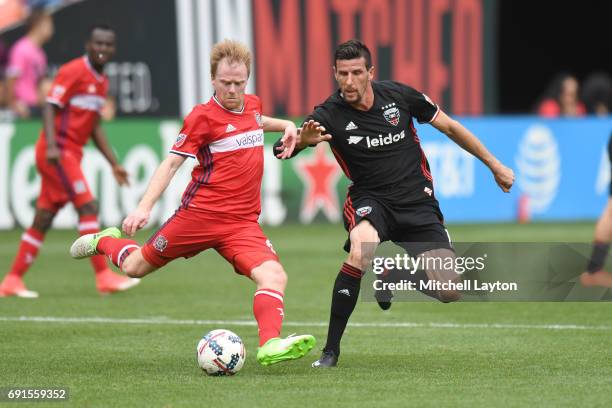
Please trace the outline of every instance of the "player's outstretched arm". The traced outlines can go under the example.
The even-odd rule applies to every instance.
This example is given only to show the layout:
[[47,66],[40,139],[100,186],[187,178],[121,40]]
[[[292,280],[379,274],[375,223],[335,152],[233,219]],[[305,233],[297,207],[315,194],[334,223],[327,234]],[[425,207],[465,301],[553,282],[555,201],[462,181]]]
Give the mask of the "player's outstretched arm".
[[125,185],[129,185],[128,174],[126,170],[119,164],[115,155],[108,142],[108,140],[102,128],[99,123],[97,123],[92,134],[92,138],[96,146],[112,167],[113,174],[116,180],[121,186]]
[[320,123],[313,120],[309,120],[302,125],[297,131],[298,135],[298,139],[295,148],[292,153],[286,154],[286,150],[284,144],[282,143],[282,139],[276,142],[273,147],[276,157],[283,159],[286,158],[292,158],[307,147],[310,146],[314,146],[319,143],[324,141],[328,141],[331,139],[331,135],[325,133],[326,129]]
[[122,226],[124,232],[130,236],[134,236],[135,232],[142,228],[148,223],[151,211],[154,205],[159,199],[180,167],[185,162],[185,157],[175,154],[170,154],[159,166],[152,177],[147,188],[136,209],[129,214],[125,219]]
[[55,134],[54,118],[56,112],[59,108],[54,104],[46,102],[43,106],[43,129],[44,129],[47,147],[46,152],[46,158],[49,163],[54,164],[58,164],[60,157],[60,151],[57,145]]
[[443,112],[441,110],[431,124],[437,129],[445,134],[459,146],[479,159],[490,169],[494,176],[496,182],[504,192],[509,192],[514,182],[515,178],[513,170],[504,165],[492,154],[488,150],[477,137],[457,121],[451,118]]
[[281,145],[283,148],[281,152],[276,156],[282,160],[291,157],[296,145],[298,136],[297,133],[297,129],[295,125],[292,121],[263,116],[262,115],[263,129],[266,132],[283,132],[283,135],[280,140]]

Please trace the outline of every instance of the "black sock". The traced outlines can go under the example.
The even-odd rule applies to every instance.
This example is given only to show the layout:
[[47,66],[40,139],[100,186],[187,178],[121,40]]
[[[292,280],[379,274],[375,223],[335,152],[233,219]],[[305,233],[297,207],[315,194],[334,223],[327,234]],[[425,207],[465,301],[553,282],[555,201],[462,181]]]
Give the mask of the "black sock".
[[594,242],[592,253],[587,266],[587,271],[590,273],[594,273],[598,271],[603,269],[610,247],[610,243],[600,242]]
[[340,342],[350,316],[355,308],[359,294],[362,271],[344,262],[335,281],[332,296],[331,310],[328,331],[327,342],[324,351],[334,351],[338,356],[340,353]]

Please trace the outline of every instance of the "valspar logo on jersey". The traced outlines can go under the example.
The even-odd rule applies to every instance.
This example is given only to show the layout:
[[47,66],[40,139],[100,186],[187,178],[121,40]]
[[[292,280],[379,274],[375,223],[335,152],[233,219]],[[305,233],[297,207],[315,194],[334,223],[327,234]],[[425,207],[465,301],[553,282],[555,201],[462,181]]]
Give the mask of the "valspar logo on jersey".
[[212,153],[226,152],[256,147],[264,145],[264,134],[263,129],[258,129],[256,130],[231,136],[212,142],[209,146]]
[[252,134],[247,134],[244,136],[236,140],[236,144],[240,147],[252,147],[260,145],[263,145],[263,139],[264,135],[261,133],[256,133]]
[[405,132],[403,129],[400,133],[396,134],[388,133],[388,135],[384,136],[381,134],[376,137],[366,137],[366,140],[368,148],[389,145],[397,142],[405,138]]

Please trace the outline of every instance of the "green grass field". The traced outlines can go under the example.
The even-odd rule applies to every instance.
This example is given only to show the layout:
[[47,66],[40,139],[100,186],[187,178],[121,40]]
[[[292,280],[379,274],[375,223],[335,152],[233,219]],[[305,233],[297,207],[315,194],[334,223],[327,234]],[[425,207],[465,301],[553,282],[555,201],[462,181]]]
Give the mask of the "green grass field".
[[[51,231],[35,265],[27,276],[26,283],[42,295],[38,300],[0,298],[0,386],[61,386],[70,388],[70,405],[81,407],[188,407],[197,406],[262,407],[483,406],[610,406],[612,385],[612,303],[459,303],[415,302],[395,304],[389,312],[382,312],[375,303],[359,302],[351,322],[366,324],[348,327],[339,368],[319,372],[310,368],[325,340],[332,282],[345,255],[340,248],[345,236],[340,226],[294,226],[266,229],[290,276],[285,299],[286,326],[283,333],[312,333],[320,341],[315,352],[301,360],[264,368],[256,363],[257,330],[251,313],[253,286],[249,280],[236,275],[220,256],[210,251],[190,260],[178,260],[145,279],[140,286],[126,293],[102,297],[97,294],[88,261],[72,261],[66,253],[75,232]],[[569,224],[509,225],[456,225],[449,228],[455,241],[555,241],[590,242],[594,225],[590,223]],[[225,378],[206,377],[195,362],[195,346],[202,335],[213,328],[226,328],[237,332],[247,344],[247,363],[237,376]],[[0,272],[9,268],[21,231],[0,233]],[[19,316],[53,318],[46,321],[16,321]],[[63,405],[59,403],[35,403],[35,407]],[[137,237],[141,241],[147,237],[146,232]]]

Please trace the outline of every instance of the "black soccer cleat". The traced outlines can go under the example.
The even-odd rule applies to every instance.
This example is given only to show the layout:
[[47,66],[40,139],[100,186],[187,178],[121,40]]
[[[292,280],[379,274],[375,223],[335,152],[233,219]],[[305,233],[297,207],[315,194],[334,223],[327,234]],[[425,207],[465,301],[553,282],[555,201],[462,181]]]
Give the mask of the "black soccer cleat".
[[338,360],[338,356],[335,352],[331,350],[327,351],[328,350],[323,350],[321,357],[316,361],[312,363],[312,367],[317,368],[323,368],[336,367]]
[[389,310],[392,304],[393,295],[392,291],[388,290],[389,289],[385,289],[383,290],[379,290],[375,291],[375,298],[379,306],[382,310]]

